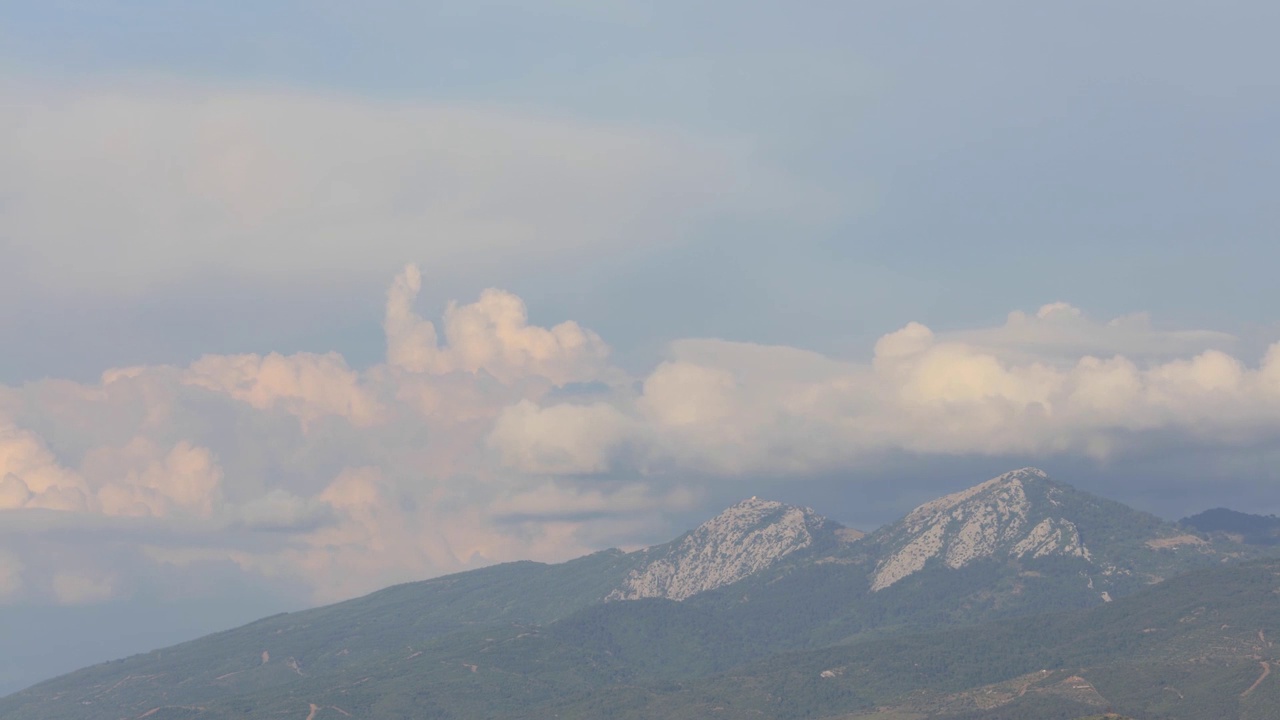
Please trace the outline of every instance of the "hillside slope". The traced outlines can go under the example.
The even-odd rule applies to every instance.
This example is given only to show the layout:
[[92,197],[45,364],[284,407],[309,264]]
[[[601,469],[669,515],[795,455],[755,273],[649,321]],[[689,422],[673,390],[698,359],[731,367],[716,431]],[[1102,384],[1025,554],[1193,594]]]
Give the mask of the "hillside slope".
[[[738,666],[767,687],[773,672],[802,659],[854,647],[892,657],[891,645],[861,645],[879,638],[1005,618],[1011,628],[1029,613],[1104,605],[1184,570],[1243,559],[1258,549],[1202,535],[1053,481],[1038,470],[1024,468],[924,505],[861,541],[810,510],[752,498],[667,544],[636,552],[606,551],[558,565],[514,563],[388,589],[337,605],[272,618],[177,646],[81,670],[0,700],[0,717],[22,720],[133,718],[289,717],[316,704],[315,720],[359,710],[360,717],[542,717],[519,712],[612,713],[627,703],[618,693],[671,704],[671,718],[702,702],[688,692],[714,691],[728,680],[705,680]],[[805,679],[817,708],[889,700],[905,685],[877,690]],[[965,692],[971,682],[1005,682],[1016,664],[939,685],[914,675],[908,685],[922,692]],[[970,647],[1035,664],[1037,656],[1013,655],[976,639]],[[1062,637],[1049,634],[1036,647],[1057,647]],[[753,685],[723,692],[750,697]],[[932,658],[938,649],[905,643]]]
[[[680,664],[683,650],[724,641],[726,656],[749,633],[723,634],[727,626],[703,609],[662,599],[611,605],[609,612],[621,612],[636,632],[620,633],[619,618],[600,618],[598,606],[544,628],[512,627],[501,633],[479,632],[452,636],[370,665],[324,675],[295,674],[291,683],[196,705],[154,703],[135,713],[103,705],[100,714],[86,714],[85,705],[147,680],[125,678],[121,688],[99,683],[96,695],[74,695],[85,686],[49,688],[41,702],[0,704],[0,715],[8,719],[149,717],[218,720],[249,717],[382,718],[452,717],[521,718],[796,718],[998,720],[1003,718],[1072,719],[1113,710],[1132,717],[1177,720],[1270,720],[1280,703],[1280,674],[1269,673],[1280,659],[1273,642],[1280,628],[1280,560],[1195,571],[1102,607],[960,629],[866,641],[816,650],[766,655],[711,674],[661,672],[661,659],[644,652],[645,630],[655,630],[661,639],[684,637],[684,648],[665,657]],[[601,623],[614,628],[607,643],[588,641],[582,630]]]
[[[873,640],[819,650],[778,655],[677,687],[649,685],[643,703],[656,717],[695,717],[714,709],[717,717],[734,717],[967,718],[1071,718],[1112,710],[1140,718],[1250,720],[1273,718],[1280,703],[1280,654],[1274,644],[1280,629],[1280,560],[1264,560],[1239,565],[1200,570],[1160,583],[1123,599],[1088,610],[1021,618],[967,628]],[[598,696],[574,702],[574,707],[615,703]],[[614,688],[609,693],[632,696],[632,691]]]
[[1273,515],[1264,516],[1244,513],[1223,508],[1214,508],[1183,519],[1179,524],[1203,533],[1226,536],[1238,542],[1253,545],[1273,546],[1280,545],[1280,519]]
[[[427,657],[472,632],[502,635],[514,628],[544,626],[586,607],[604,605],[607,595],[664,596],[681,599],[767,569],[794,552],[833,545],[840,527],[808,509],[752,499],[734,506],[670,543],[630,553],[612,549],[557,565],[528,562],[511,563],[390,588],[360,598],[317,609],[273,616],[246,626],[154,652],[88,668],[0,700],[0,718],[22,705],[40,705],[52,695],[56,718],[132,717],[162,705],[201,707],[221,697],[288,687],[303,679],[347,672],[381,672],[403,656]],[[66,705],[61,700],[74,695],[80,699]]]

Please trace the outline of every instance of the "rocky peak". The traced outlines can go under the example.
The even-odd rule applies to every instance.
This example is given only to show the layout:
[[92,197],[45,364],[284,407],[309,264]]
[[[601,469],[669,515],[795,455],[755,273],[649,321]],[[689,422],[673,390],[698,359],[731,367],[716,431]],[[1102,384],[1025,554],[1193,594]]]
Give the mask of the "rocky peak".
[[811,546],[817,538],[834,533],[836,526],[809,509],[753,497],[734,505],[673,542],[639,551],[643,559],[620,586],[607,596],[607,600],[626,600],[653,597],[682,600],[698,593],[732,583],[769,567],[793,552]]
[[877,534],[877,540],[888,552],[877,565],[872,578],[872,591],[881,590],[924,568],[929,559],[938,558],[948,567],[959,568],[981,558],[1004,556],[1017,558],[1062,555],[1091,559],[1090,551],[1085,547],[1075,524],[1057,511],[1065,509],[1060,501],[1064,489],[1051,481],[1045,472],[1036,468],[1025,468],[1009,472],[959,492],[942,497],[919,506],[902,520]]
[[1049,477],[1044,471],[1029,467],[1005,473],[961,491],[947,495],[925,503],[911,511],[902,522],[914,531],[956,510],[991,502],[1002,517],[1016,517],[1026,500],[1025,484],[1047,481]]

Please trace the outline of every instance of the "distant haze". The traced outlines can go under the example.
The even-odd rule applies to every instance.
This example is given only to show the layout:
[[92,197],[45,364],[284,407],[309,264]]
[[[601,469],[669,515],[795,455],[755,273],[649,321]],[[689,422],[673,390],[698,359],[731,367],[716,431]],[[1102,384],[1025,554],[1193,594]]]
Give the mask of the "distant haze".
[[906,5],[569,2],[315,3],[166,3],[18,3],[0,10],[0,606],[0,693],[57,672],[278,611],[349,598],[395,583],[517,559],[561,560],[606,547],[658,543],[749,496],[814,506],[844,524],[870,531],[927,499],[1022,465],[1172,519],[1213,507],[1280,513],[1280,284],[1274,188],[1280,186],[1278,5],[1260,2],[1036,5],[1000,1],[924,8]]

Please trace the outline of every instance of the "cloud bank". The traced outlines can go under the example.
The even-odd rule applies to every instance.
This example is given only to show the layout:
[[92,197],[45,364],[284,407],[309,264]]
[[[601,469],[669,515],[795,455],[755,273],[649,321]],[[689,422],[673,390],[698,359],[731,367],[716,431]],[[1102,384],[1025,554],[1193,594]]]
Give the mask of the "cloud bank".
[[338,354],[208,355],[187,365],[109,368],[95,384],[52,379],[0,389],[0,600],[84,605],[150,589],[188,593],[176,578],[231,571],[315,602],[346,598],[387,584],[518,558],[555,560],[652,535],[666,513],[694,509],[717,484],[851,471],[886,454],[1132,457],[1189,441],[1227,449],[1280,442],[1280,343],[1254,364],[1232,356],[1233,337],[1217,333],[1160,330],[1142,315],[1099,324],[1062,302],[1028,313],[1015,312],[999,327],[940,334],[916,322],[881,337],[869,362],[854,362],[794,348],[705,339],[675,341],[663,362],[637,378],[612,365],[605,340],[570,320],[548,328],[531,325],[520,297],[489,289],[471,303],[450,303],[437,323],[423,318],[414,307],[423,276],[411,265],[393,280],[385,302],[386,362],[355,370]]

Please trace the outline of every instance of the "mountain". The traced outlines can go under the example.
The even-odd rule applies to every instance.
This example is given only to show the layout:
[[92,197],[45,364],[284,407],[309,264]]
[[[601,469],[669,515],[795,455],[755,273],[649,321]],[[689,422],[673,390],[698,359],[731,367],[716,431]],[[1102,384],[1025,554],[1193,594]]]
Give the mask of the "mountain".
[[1182,519],[1179,524],[1203,533],[1214,535],[1220,534],[1238,542],[1253,545],[1271,546],[1280,545],[1280,519],[1273,515],[1268,516],[1248,514],[1223,508],[1216,508]]
[[926,503],[857,542],[795,552],[774,565],[730,585],[688,598],[684,602],[728,613],[740,624],[758,628],[756,638],[771,650],[793,650],[890,633],[913,632],[1042,612],[1093,607],[1196,568],[1257,557],[1260,549],[1208,536],[1055,481],[1036,468],[1026,468],[1006,473],[959,492]]
[[1274,644],[1280,627],[1280,560],[1272,559],[1201,569],[1146,588],[1130,596],[1086,610],[1032,616],[956,629],[867,640],[808,651],[778,654],[741,664],[730,671],[673,683],[613,684],[553,706],[559,717],[591,717],[591,708],[611,708],[621,713],[614,717],[715,718],[843,718],[847,720],[886,720],[940,718],[951,720],[1071,720],[1112,711],[1129,717],[1168,720],[1271,720],[1280,706],[1280,653]]
[[958,570],[982,561],[1026,563],[1043,558],[1058,558],[1078,566],[1087,586],[1106,602],[1116,591],[1128,591],[1225,555],[1223,549],[1202,536],[1150,515],[1056,482],[1038,468],[1025,468],[1004,474],[967,489],[921,505],[903,519],[875,533],[870,540],[879,546],[880,557],[874,569],[871,590],[879,592],[932,565]]
[[994,557],[1033,558],[1056,556],[1092,559],[1091,551],[1082,543],[1079,527],[1066,516],[1076,515],[1079,507],[1063,506],[1065,489],[1051,483],[1044,472],[1034,468],[1023,468],[997,477],[962,491],[931,501],[915,509],[899,522],[877,534],[876,541],[888,551],[875,568],[871,589],[877,592],[924,568],[930,560],[937,559],[950,568],[959,569],[977,560]]
[[[656,718],[842,718],[846,720],[1072,720],[1095,717],[1177,720],[1270,720],[1280,703],[1280,659],[1273,642],[1280,629],[1280,561],[1268,560],[1192,572],[1095,608],[919,634],[867,640],[817,649],[745,658],[727,671],[670,676],[646,670],[623,644],[604,648],[583,641],[578,615],[542,628],[523,626],[466,633],[420,647],[398,647],[381,662],[323,674],[299,662],[254,659],[258,672],[273,665],[288,682],[262,683],[226,697],[196,700],[154,694],[128,705],[105,702],[154,684],[149,673],[174,673],[162,656],[151,667],[67,677],[0,701],[0,716],[7,718],[137,718],[224,720],[235,718],[495,718]],[[670,637],[692,636],[691,646],[719,637],[724,628],[713,624],[705,635],[698,635],[702,612],[687,604],[662,599],[594,606],[581,612],[599,617],[601,607],[643,620],[642,627]],[[162,688],[172,696],[189,693],[175,677]]]
[[[1006,682],[1029,661],[1052,669],[1084,662],[1085,656],[1012,655],[1005,665],[991,643],[963,640],[997,657],[970,659],[991,672],[944,681],[912,676],[874,696],[821,675],[828,670],[846,678],[879,678],[857,655],[893,657],[894,642],[926,654],[893,662],[917,663],[945,652],[917,638],[940,638],[946,649],[968,637],[955,628],[1001,619],[983,632],[1043,649],[1063,640],[1062,635],[1040,636],[1025,617],[1042,611],[1122,606],[1119,599],[1194,568],[1247,559],[1259,549],[1200,534],[1056,482],[1028,467],[925,504],[865,538],[807,509],[751,498],[666,544],[630,553],[612,549],[557,565],[513,563],[391,588],[333,606],[277,616],[184,644],[80,670],[0,700],[0,716],[9,720],[58,720],[293,717],[327,720],[350,714],[371,720],[407,717],[618,717],[633,702],[654,703],[654,716],[690,717],[714,699],[790,697],[798,708],[862,708],[856,702],[888,702],[906,685],[931,693],[969,692],[976,683]],[[785,668],[836,655],[854,664],[824,666],[814,677],[776,676]],[[994,632],[1021,627],[1025,641]],[[954,664],[937,671],[940,679],[962,667]],[[1106,646],[1119,663],[1125,647]],[[775,707],[766,716],[785,716]]]
[[631,600],[656,597],[683,600],[699,593],[725,586],[767,569],[794,552],[807,548],[830,545],[844,538],[856,539],[861,533],[851,532],[807,509],[753,497],[731,507],[684,536],[670,543],[641,551],[644,561],[633,570],[622,584],[607,596],[607,600]]
[[[147,712],[155,698],[179,705],[199,706],[226,692],[240,693],[284,685],[314,674],[383,665],[407,647],[409,655],[480,627],[503,633],[514,627],[542,627],[612,597],[655,593],[675,599],[687,598],[691,588],[709,590],[765,569],[798,550],[825,547],[857,534],[815,514],[812,510],[754,498],[731,507],[694,530],[669,543],[630,553],[611,549],[561,564],[515,562],[393,587],[360,598],[317,609],[273,616],[252,624],[156,652],[98,666],[68,677],[75,681],[101,673],[125,682],[79,707],[60,707],[50,718],[98,717],[85,708],[109,707],[123,716]],[[0,717],[10,718],[11,701],[24,693],[0,701]],[[181,690],[172,689],[176,677]]]

